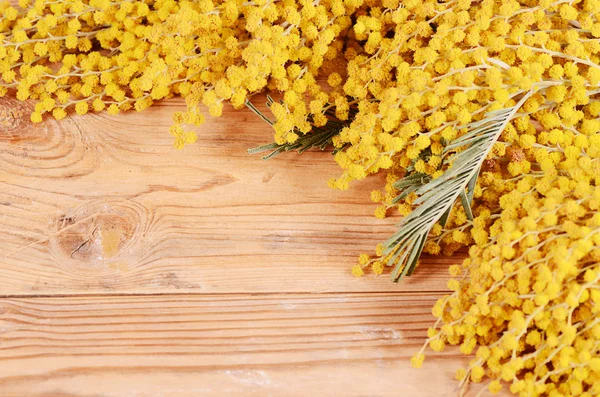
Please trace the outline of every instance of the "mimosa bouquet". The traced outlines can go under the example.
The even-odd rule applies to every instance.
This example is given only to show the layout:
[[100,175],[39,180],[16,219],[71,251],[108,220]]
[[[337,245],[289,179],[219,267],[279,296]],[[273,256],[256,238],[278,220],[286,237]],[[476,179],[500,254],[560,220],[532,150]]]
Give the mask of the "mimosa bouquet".
[[[451,266],[450,295],[438,301],[432,312],[439,320],[429,331],[427,345],[439,352],[446,344],[459,345],[462,353],[475,356],[468,367],[456,373],[461,383],[486,382],[490,391],[497,392],[505,385],[518,396],[600,396],[600,1],[596,0],[434,0],[202,0],[196,1],[20,0],[17,5],[0,5],[0,94],[37,101],[30,120],[41,123],[48,114],[60,120],[69,113],[142,111],[163,98],[184,97],[188,110],[174,114],[171,132],[178,148],[197,140],[194,127],[203,123],[202,106],[213,116],[220,116],[225,101],[237,108],[250,107],[272,127],[275,142],[250,151],[270,150],[268,158],[289,150],[328,149],[341,169],[340,176],[328,182],[333,189],[348,189],[353,181],[378,173],[386,173],[386,184],[371,194],[377,218],[396,211],[403,216],[393,237],[376,247],[374,255],[362,254],[352,272],[360,277],[367,268],[380,275],[388,266],[394,282],[415,272],[421,253],[449,254],[468,246],[469,256],[461,265]],[[259,111],[251,96],[268,91],[270,114]],[[424,359],[423,350],[412,359],[418,368]]]

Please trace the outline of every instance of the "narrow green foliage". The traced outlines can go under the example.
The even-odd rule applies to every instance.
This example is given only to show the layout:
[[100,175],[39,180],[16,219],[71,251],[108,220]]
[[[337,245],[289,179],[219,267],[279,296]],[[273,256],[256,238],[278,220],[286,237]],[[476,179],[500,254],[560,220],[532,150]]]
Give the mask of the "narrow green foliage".
[[[351,108],[348,120],[339,120],[335,115],[334,109],[330,108],[325,113],[327,120],[326,125],[319,127],[313,126],[310,132],[305,134],[297,130],[295,131],[299,137],[295,142],[282,144],[272,143],[253,148],[247,150],[249,154],[254,154],[266,151],[271,151],[271,153],[263,157],[264,160],[268,160],[282,153],[297,150],[299,154],[313,148],[316,148],[322,151],[332,146],[332,139],[339,134],[342,129],[346,127],[352,122],[355,112]],[[271,126],[275,123],[265,115],[249,101],[246,101],[246,106]],[[270,107],[274,100],[267,94],[267,106]],[[337,148],[333,150],[334,154],[344,148]]]
[[452,208],[459,196],[469,219],[473,219],[470,203],[472,199],[475,182],[482,164],[495,142],[530,94],[525,95],[514,107],[499,110],[487,114],[483,120],[466,125],[467,133],[449,143],[444,150],[447,167],[443,175],[435,179],[429,179],[417,174],[408,175],[395,184],[401,191],[400,196],[407,195],[407,191],[415,193],[418,197],[413,203],[415,207],[411,213],[402,219],[395,234],[385,242],[383,255],[391,255],[387,265],[395,265],[392,277],[396,282],[405,276],[413,274],[431,228],[438,222],[445,226]]

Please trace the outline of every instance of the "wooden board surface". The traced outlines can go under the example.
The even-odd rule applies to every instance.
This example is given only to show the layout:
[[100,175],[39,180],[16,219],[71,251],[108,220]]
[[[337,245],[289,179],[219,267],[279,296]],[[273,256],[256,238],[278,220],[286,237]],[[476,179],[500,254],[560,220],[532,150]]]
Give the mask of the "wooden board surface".
[[434,397],[453,395],[453,372],[465,360],[452,351],[432,356],[420,370],[410,368],[409,356],[419,348],[431,319],[430,308],[438,295],[416,294],[365,294],[297,294],[241,295],[115,296],[31,299],[26,297],[0,300],[2,336],[0,386],[3,396],[209,396],[399,396]]
[[[182,104],[176,101],[164,102],[145,112],[111,116],[103,113],[72,117],[59,123],[51,119],[32,126],[22,103],[5,99],[1,101],[7,127],[0,134],[0,239],[3,248],[0,257],[0,289],[8,296],[39,294],[208,292],[281,292],[396,291],[400,289],[385,277],[361,280],[350,277],[350,267],[360,252],[370,252],[394,230],[394,219],[378,220],[372,216],[375,205],[369,202],[369,192],[382,184],[378,177],[355,185],[350,191],[341,192],[328,189],[327,180],[341,172],[328,153],[286,154],[268,162],[247,154],[245,150],[271,140],[269,127],[249,111],[236,112],[229,107],[222,118],[210,121],[199,130],[200,141],[181,150],[173,149],[173,139],[168,133],[171,113]],[[402,284],[402,291],[444,291],[448,263],[457,259],[426,258],[419,273]]]
[[452,350],[433,355],[421,371],[410,368],[408,358],[420,347],[431,319],[432,302],[445,290],[448,263],[458,263],[459,258],[425,258],[417,274],[400,284],[392,284],[387,276],[356,279],[349,272],[359,253],[371,251],[394,230],[395,219],[375,220],[368,192],[382,184],[376,177],[355,185],[349,192],[334,192],[327,187],[327,179],[340,172],[328,153],[286,154],[268,162],[246,154],[246,149],[270,141],[270,129],[250,112],[226,109],[222,118],[208,121],[199,131],[200,140],[182,151],[174,149],[168,131],[171,113],[183,106],[181,100],[167,100],[145,112],[120,115],[94,114],[34,125],[28,121],[29,105],[7,98],[0,99],[0,382],[0,396],[272,396],[455,396],[453,370],[469,361]]

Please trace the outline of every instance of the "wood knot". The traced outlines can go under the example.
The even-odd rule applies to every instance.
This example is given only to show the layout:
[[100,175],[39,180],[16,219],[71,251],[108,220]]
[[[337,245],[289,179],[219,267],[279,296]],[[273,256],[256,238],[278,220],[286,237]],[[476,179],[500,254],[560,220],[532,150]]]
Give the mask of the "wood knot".
[[32,109],[28,103],[24,102],[8,97],[0,98],[0,141],[7,141],[11,143],[18,143],[22,141],[28,141],[36,139],[35,134],[35,128],[31,128],[33,123],[29,119]]
[[42,123],[32,123],[29,118],[32,111],[32,103],[19,101],[14,98],[6,97],[0,99],[0,152],[3,160],[3,170],[11,174],[33,176],[43,178],[71,178],[86,175],[94,171],[97,167],[99,160],[96,150],[90,150],[93,140],[90,134],[83,132],[79,124],[83,116],[69,117],[59,122],[51,116],[45,116]]
[[71,217],[65,217],[61,220],[65,226],[64,231],[57,236],[57,242],[62,251],[71,258],[82,262],[103,261],[113,258],[118,255],[120,250],[128,239],[131,237],[133,230],[127,219],[115,214],[100,214],[92,214],[92,215],[83,219],[79,219]]
[[85,205],[74,210],[69,211],[55,219],[55,232],[51,240],[51,249],[59,263],[80,269],[84,268],[88,270],[96,268],[103,271],[120,272],[127,268],[127,263],[131,258],[135,257],[134,252],[138,247],[140,236],[144,234],[146,214],[145,207],[136,204],[120,205],[116,203],[99,202]]
[[263,176],[262,181],[263,183],[267,183],[271,181],[273,178],[275,174],[274,173],[268,172]]

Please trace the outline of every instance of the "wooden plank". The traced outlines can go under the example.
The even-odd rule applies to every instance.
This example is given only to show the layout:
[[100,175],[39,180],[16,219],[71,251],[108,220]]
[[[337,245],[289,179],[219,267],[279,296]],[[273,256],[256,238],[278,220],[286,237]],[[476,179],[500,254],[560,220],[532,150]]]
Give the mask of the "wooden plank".
[[394,231],[394,219],[378,220],[371,215],[375,207],[369,200],[370,190],[381,186],[381,178],[369,178],[344,193],[327,188],[327,180],[341,172],[328,153],[286,154],[268,162],[246,154],[246,149],[270,141],[269,127],[249,111],[235,111],[228,107],[220,119],[210,119],[199,130],[199,141],[181,151],[174,148],[168,131],[171,113],[184,107],[179,100],[168,100],[142,113],[132,112],[112,117],[105,113],[71,117],[59,122],[49,119],[41,124],[31,125],[27,115],[32,105],[5,98],[0,99],[0,222],[0,293],[5,296],[21,296],[34,294],[131,293],[293,292],[354,291],[444,291],[448,263],[457,263],[457,258],[425,258],[417,274],[399,286],[390,283],[388,277],[356,279],[349,274],[359,252],[369,252]]
[[453,372],[468,361],[455,350],[430,355],[421,370],[410,368],[409,358],[422,344],[428,326],[432,324],[431,307],[439,294],[364,294],[357,294],[136,296],[28,298],[0,299],[0,394],[4,397],[119,396],[311,396],[394,396],[421,397],[454,395]]

